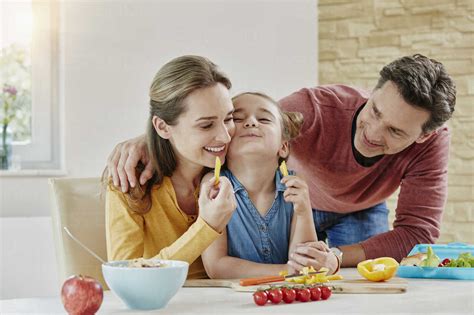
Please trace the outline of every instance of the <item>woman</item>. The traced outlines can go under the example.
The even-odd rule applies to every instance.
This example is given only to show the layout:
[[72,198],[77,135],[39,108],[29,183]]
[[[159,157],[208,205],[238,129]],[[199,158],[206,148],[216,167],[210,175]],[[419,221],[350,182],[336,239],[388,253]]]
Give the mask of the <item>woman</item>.
[[197,56],[182,56],[167,63],[157,72],[150,89],[150,113],[147,130],[147,140],[150,163],[153,167],[153,178],[144,186],[137,185],[127,193],[117,189],[109,180],[106,198],[106,231],[108,260],[121,260],[137,258],[153,258],[182,260],[190,263],[188,278],[202,278],[207,276],[199,255],[222,233],[236,206],[235,198],[230,182],[223,177],[216,188],[212,180],[204,182],[199,193],[199,186],[206,169],[213,167],[216,157],[224,161],[230,139],[234,131],[234,124],[232,118],[233,107],[229,93],[231,82],[212,62],[205,58]]

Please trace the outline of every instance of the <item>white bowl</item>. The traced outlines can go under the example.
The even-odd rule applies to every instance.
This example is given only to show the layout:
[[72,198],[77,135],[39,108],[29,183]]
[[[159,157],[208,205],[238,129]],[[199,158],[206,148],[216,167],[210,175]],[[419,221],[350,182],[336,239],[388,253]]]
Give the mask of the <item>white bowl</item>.
[[152,267],[144,268],[128,267],[129,261],[113,261],[102,264],[102,270],[105,281],[111,290],[131,309],[140,309],[144,310],[159,309],[165,307],[169,301],[183,285],[187,276],[189,266],[188,262],[172,260],[159,260],[166,265],[162,267]]

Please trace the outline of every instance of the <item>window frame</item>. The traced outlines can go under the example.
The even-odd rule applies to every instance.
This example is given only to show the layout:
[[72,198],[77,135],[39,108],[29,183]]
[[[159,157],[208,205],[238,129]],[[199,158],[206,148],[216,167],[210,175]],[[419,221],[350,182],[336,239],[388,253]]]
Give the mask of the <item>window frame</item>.
[[[61,139],[60,126],[59,85],[59,3],[55,0],[32,0],[33,25],[31,49],[31,140],[26,142],[13,142],[12,155],[19,157],[21,170],[58,170],[63,169],[64,165],[60,148]],[[18,170],[9,170],[0,172],[17,173],[26,173]]]

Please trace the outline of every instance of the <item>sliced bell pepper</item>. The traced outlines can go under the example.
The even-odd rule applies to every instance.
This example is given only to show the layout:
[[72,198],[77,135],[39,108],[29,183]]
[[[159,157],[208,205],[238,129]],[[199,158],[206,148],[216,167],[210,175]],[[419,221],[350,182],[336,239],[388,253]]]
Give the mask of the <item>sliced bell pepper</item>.
[[357,269],[360,275],[369,280],[375,282],[388,280],[394,276],[400,264],[394,259],[390,257],[381,257],[381,258],[366,260],[361,262],[357,265]]
[[284,161],[282,161],[279,168],[281,173],[282,173],[283,176],[287,176],[289,175],[288,170],[286,164],[286,162]]
[[221,162],[219,157],[216,157],[215,163],[214,176],[215,180],[214,181],[214,186],[217,186],[219,183],[220,174],[221,166]]
[[303,284],[308,285],[320,283],[326,283],[332,280],[341,280],[344,278],[340,275],[335,275],[327,276],[329,269],[327,268],[320,268],[319,273],[315,274],[310,274],[316,272],[316,270],[312,267],[304,267],[300,272],[301,276],[297,277],[294,277],[284,280],[288,282],[293,282],[299,284]]

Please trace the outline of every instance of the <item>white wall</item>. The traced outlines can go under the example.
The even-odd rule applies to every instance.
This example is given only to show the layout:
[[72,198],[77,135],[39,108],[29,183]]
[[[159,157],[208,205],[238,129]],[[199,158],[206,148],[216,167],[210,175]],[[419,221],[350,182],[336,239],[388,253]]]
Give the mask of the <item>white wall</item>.
[[[235,93],[245,90],[259,90],[280,98],[304,86],[316,85],[317,79],[317,5],[315,0],[284,1],[84,1],[61,1],[61,103],[64,131],[64,159],[68,176],[78,177],[99,176],[108,154],[116,143],[143,132],[147,115],[147,90],[155,73],[161,65],[174,57],[185,54],[197,54],[207,56],[221,67],[232,79]],[[47,177],[31,177],[0,177],[0,221],[1,231],[0,298],[56,295],[60,291],[55,275],[55,263],[50,225]],[[27,269],[34,273],[35,286],[30,286],[31,274],[22,271]]]

